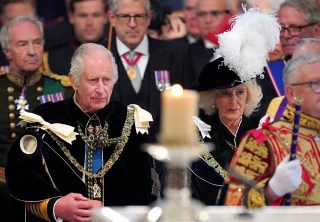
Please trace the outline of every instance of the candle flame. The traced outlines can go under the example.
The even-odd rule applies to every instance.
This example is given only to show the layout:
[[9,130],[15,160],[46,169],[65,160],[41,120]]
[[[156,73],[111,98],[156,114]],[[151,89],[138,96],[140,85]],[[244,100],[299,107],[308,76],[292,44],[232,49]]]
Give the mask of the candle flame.
[[172,95],[177,96],[181,96],[183,92],[183,87],[182,89],[181,85],[177,84],[175,84],[171,87],[171,91]]

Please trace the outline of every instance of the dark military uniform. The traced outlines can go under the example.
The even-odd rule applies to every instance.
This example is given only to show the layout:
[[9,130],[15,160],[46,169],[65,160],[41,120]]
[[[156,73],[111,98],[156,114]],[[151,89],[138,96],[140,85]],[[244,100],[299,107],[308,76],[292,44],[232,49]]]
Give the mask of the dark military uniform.
[[[58,198],[71,193],[80,193],[84,196],[90,197],[90,191],[96,189],[88,183],[89,178],[94,178],[88,172],[86,165],[90,166],[89,156],[86,152],[88,145],[88,138],[80,135],[87,130],[92,120],[88,113],[84,113],[72,99],[54,103],[47,103],[37,107],[34,112],[50,123],[60,123],[75,127],[75,131],[80,134],[69,144],[60,139],[48,130],[29,128],[13,143],[9,153],[6,174],[8,182],[8,186],[12,196],[29,206],[44,201],[46,207],[39,209],[34,205],[28,212],[29,221],[53,221],[53,207]],[[97,194],[105,206],[148,205],[157,199],[153,191],[154,180],[152,176],[153,159],[141,149],[142,144],[150,142],[147,134],[136,133],[136,129],[134,121],[134,110],[116,102],[111,101],[108,105],[96,113],[96,118],[103,125],[99,132],[103,132],[99,140],[102,147],[97,149],[101,150],[101,158],[103,163],[100,169],[95,175],[102,174],[95,179],[101,182],[101,189]],[[31,135],[38,139],[35,153],[26,154],[22,150],[20,144],[22,135]],[[88,158],[87,163],[84,157]],[[95,193],[92,198],[95,199]]]
[[[0,132],[1,130],[0,139],[0,193],[1,204],[5,205],[0,207],[7,213],[10,209],[4,209],[8,207],[8,194],[6,190],[4,171],[6,164],[7,155],[11,145],[23,129],[17,125],[20,121],[18,117],[21,110],[32,111],[40,102],[40,96],[50,94],[55,95],[56,93],[63,92],[66,98],[71,96],[73,92],[69,78],[67,76],[63,76],[52,74],[44,74],[39,71],[27,79],[22,78],[21,76],[13,71],[6,72],[1,70],[0,75],[0,103],[1,107],[0,111],[1,115],[0,122]],[[25,84],[25,90],[22,89]],[[6,219],[3,221],[12,221]]]

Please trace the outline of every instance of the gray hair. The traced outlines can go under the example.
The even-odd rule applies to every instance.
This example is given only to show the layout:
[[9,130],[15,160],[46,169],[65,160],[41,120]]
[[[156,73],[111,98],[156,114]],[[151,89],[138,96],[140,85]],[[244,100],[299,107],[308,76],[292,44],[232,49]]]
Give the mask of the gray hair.
[[[247,89],[247,97],[246,106],[244,110],[244,115],[248,117],[254,112],[257,111],[260,105],[260,102],[263,96],[261,87],[258,85],[255,79],[243,83]],[[214,95],[217,90],[211,90],[209,91],[201,91],[200,93],[199,108],[204,110],[207,115],[211,115],[216,113],[218,110],[215,103],[214,96]]]
[[14,18],[7,23],[3,25],[0,31],[0,37],[1,47],[5,50],[9,50],[10,48],[10,41],[9,36],[11,31],[13,27],[22,23],[28,22],[33,24],[39,28],[41,35],[42,40],[44,43],[43,32],[43,27],[42,22],[35,17],[31,16],[18,16]]
[[112,63],[112,68],[113,78],[114,84],[118,79],[118,72],[116,63],[113,54],[106,48],[102,45],[93,43],[84,43],[77,48],[72,57],[71,62],[70,74],[74,79],[76,83],[77,84],[81,83],[79,79],[84,70],[83,64],[83,60],[86,58],[90,58],[92,56],[96,54],[98,54],[105,57],[110,59]]
[[284,7],[289,6],[287,7],[292,7],[302,12],[305,16],[308,23],[309,24],[315,23],[319,23],[320,21],[320,8],[316,3],[314,0],[287,0],[280,5],[280,10]]
[[299,73],[299,70],[302,65],[314,63],[320,61],[320,54],[303,54],[289,60],[285,67],[283,75],[283,81],[285,86],[288,85],[289,85],[295,82],[297,77]]
[[320,39],[318,38],[313,38],[309,37],[311,38],[303,38],[299,39],[295,45],[295,47],[297,47],[301,46],[305,44],[316,43],[316,44],[320,44]]
[[[113,11],[111,12],[116,13],[119,9],[119,2],[122,0],[109,0],[109,3],[108,1],[110,11]],[[150,11],[151,7],[150,0],[132,0],[136,2],[140,1],[144,1],[145,5],[145,10],[146,12]]]

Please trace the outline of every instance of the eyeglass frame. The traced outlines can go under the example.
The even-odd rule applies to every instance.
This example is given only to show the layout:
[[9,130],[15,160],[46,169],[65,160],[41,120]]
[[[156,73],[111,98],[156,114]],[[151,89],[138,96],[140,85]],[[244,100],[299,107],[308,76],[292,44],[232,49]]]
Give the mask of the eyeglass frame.
[[[316,80],[312,80],[307,82],[297,83],[292,83],[289,85],[294,86],[308,86],[312,91],[312,92],[316,93],[320,93],[320,79]],[[317,87],[318,87],[318,90],[314,88]]]
[[228,14],[230,11],[226,9],[227,10],[218,10],[204,11],[196,12],[196,16],[200,17],[198,18],[203,18],[207,16],[208,15],[215,17],[219,16],[220,14],[224,14],[224,13]]
[[[289,35],[293,36],[297,36],[301,33],[302,29],[306,28],[310,26],[315,25],[318,23],[316,22],[312,23],[307,23],[309,24],[298,26],[300,25],[290,25],[287,27],[281,26],[280,32],[280,36],[282,32],[283,34],[285,30],[287,30],[289,34]],[[299,29],[298,34],[292,35],[291,33],[293,32],[289,30],[291,29],[289,28],[296,28],[298,31]]]
[[[138,23],[141,22],[145,21],[148,16],[148,13],[143,13],[131,15],[127,14],[118,14],[114,13],[115,17],[119,19],[120,22],[126,23],[130,22],[133,17],[134,21]],[[126,21],[123,20],[126,19]]]

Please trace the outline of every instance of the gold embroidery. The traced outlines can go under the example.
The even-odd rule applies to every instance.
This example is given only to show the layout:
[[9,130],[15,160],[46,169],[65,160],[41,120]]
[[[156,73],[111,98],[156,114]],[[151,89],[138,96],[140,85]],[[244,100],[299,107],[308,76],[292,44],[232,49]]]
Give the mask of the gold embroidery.
[[198,140],[197,142],[200,147],[202,148],[204,152],[203,157],[207,164],[213,168],[218,174],[224,178],[226,178],[227,174],[227,171],[222,167],[221,166],[214,158],[209,151],[208,147],[205,144],[201,136],[200,135],[198,130],[197,129]]

